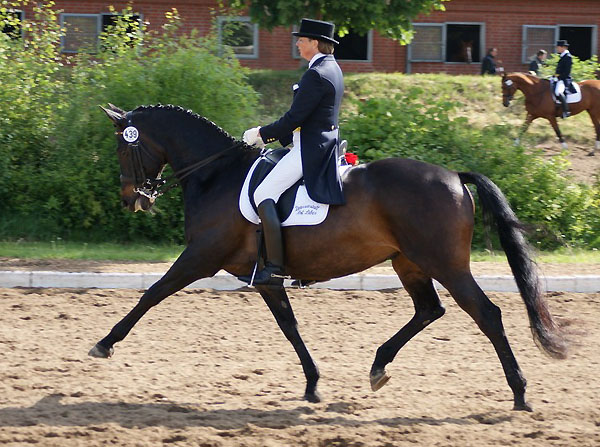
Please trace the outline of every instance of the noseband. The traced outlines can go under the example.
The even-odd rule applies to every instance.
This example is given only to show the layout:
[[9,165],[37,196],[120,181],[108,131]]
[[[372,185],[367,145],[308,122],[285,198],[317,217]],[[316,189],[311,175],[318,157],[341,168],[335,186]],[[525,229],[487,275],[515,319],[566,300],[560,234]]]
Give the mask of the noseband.
[[232,150],[244,145],[242,141],[237,141],[231,146],[189,166],[183,168],[166,178],[160,178],[162,168],[155,179],[147,176],[142,157],[142,152],[146,154],[154,160],[160,163],[160,159],[140,141],[140,137],[138,129],[133,126],[131,118],[131,111],[126,114],[127,120],[127,126],[122,132],[115,132],[116,135],[120,135],[127,143],[128,158],[133,178],[121,175],[121,180],[131,181],[134,186],[134,192],[153,200],[159,197],[175,187],[186,177]]

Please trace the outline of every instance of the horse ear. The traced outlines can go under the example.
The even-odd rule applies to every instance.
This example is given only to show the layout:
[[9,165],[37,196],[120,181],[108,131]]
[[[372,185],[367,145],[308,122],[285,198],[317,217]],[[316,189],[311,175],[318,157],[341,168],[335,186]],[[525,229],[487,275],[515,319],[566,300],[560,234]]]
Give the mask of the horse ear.
[[106,114],[115,124],[122,124],[126,121],[124,111],[122,114],[121,112],[110,109],[104,108],[103,106],[99,106]]
[[108,103],[110,110],[117,112],[123,115],[127,114],[126,113],[124,110],[116,106],[111,103]]

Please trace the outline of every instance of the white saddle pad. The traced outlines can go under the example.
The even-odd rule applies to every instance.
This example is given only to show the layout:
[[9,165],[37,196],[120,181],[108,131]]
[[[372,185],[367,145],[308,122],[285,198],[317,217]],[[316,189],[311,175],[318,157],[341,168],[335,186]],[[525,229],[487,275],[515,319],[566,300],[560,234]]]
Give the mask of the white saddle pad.
[[[294,205],[291,214],[286,220],[282,222],[282,226],[317,225],[321,223],[326,219],[330,205],[316,202],[309,197],[304,184],[299,186]],[[252,223],[256,224],[260,224],[260,219],[250,202],[248,191],[251,177],[261,158],[260,156],[254,163],[246,176],[239,198],[239,207],[240,211],[245,218]],[[344,165],[340,167],[340,176],[351,166]]]
[[[580,86],[576,82],[572,82],[572,84],[576,91],[576,93],[570,93],[566,96],[567,100],[567,103],[576,103],[580,101],[581,101],[582,97]],[[558,104],[560,104],[560,101],[558,101],[555,95],[553,90],[552,89],[552,94],[554,101]]]

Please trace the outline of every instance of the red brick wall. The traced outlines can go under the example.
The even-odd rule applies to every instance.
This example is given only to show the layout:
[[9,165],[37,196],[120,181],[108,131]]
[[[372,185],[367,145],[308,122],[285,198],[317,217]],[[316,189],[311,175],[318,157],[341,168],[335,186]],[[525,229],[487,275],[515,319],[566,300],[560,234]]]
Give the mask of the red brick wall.
[[[485,48],[498,47],[498,59],[502,60],[506,71],[527,71],[527,65],[522,63],[523,25],[600,25],[600,1],[596,0],[481,0],[451,0],[446,6],[446,12],[435,12],[428,16],[419,17],[415,22],[485,22]],[[412,63],[412,73],[427,72],[443,72],[457,74],[479,74],[481,64],[428,63]]]
[[[522,71],[527,68],[521,61],[522,25],[533,25],[582,24],[600,26],[600,0],[452,0],[446,4],[446,11],[420,17],[415,22],[485,22],[485,47],[496,47],[507,71]],[[211,28],[211,9],[217,3],[213,0],[136,0],[133,7],[150,25],[150,29],[159,28],[164,22],[164,13],[174,7],[178,9],[183,21],[183,31],[188,32],[194,29],[205,35]],[[243,64],[251,68],[294,69],[300,67],[301,61],[292,57],[293,40],[289,29],[279,28],[271,32],[259,30],[259,59],[242,59]],[[339,62],[345,72],[394,71],[405,72],[407,67],[406,58],[407,50],[396,42],[373,33],[372,60],[368,62]],[[56,0],[56,7],[68,13],[95,13],[108,12],[108,5],[114,5],[118,10],[127,6],[127,1],[117,0],[108,1],[94,0]],[[411,72],[442,72],[458,74],[479,73],[480,63],[467,64],[435,62],[437,63],[411,63]]]

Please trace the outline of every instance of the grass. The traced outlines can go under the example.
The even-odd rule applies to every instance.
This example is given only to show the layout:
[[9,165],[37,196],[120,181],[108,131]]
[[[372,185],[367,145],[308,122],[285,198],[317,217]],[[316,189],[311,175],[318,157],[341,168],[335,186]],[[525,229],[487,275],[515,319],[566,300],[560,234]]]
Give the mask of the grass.
[[[504,125],[514,127],[515,137],[526,115],[524,104],[524,96],[519,91],[509,108],[502,106],[501,82],[499,77],[466,76],[452,76],[440,74],[362,73],[344,73],[345,91],[341,110],[342,130],[344,117],[354,109],[353,102],[370,97],[392,97],[398,93],[417,88],[422,90],[421,96],[424,103],[434,99],[442,99],[460,103],[458,115],[468,117],[470,125],[482,128],[489,125]],[[256,70],[249,73],[248,80],[261,97],[261,109],[257,118],[257,125],[269,124],[287,111],[292,99],[292,85],[300,80],[303,70],[280,71]],[[582,113],[559,123],[562,132],[568,142],[573,144],[592,145],[595,139],[594,128],[587,113]],[[525,135],[523,142],[530,147],[556,141],[554,131],[546,120],[535,120]],[[397,104],[400,109],[403,104]]]
[[69,242],[61,240],[55,240],[50,242],[6,241],[0,242],[0,257],[22,258],[29,259],[71,259],[90,260],[131,261],[154,262],[170,262],[175,260],[183,250],[184,246],[172,245],[161,245],[146,243],[125,244],[104,242],[98,243]]
[[[158,245],[147,243],[120,244],[116,243],[92,243],[68,242],[61,240],[47,242],[9,241],[0,242],[0,257],[31,259],[62,259],[116,261],[171,262],[175,260],[183,250],[184,246],[172,245]],[[562,249],[551,252],[541,252],[536,255],[536,261],[543,263],[569,263],[600,264],[600,250],[576,250]],[[505,262],[505,257],[503,251],[490,252],[486,250],[473,251],[471,258],[473,262]]]

